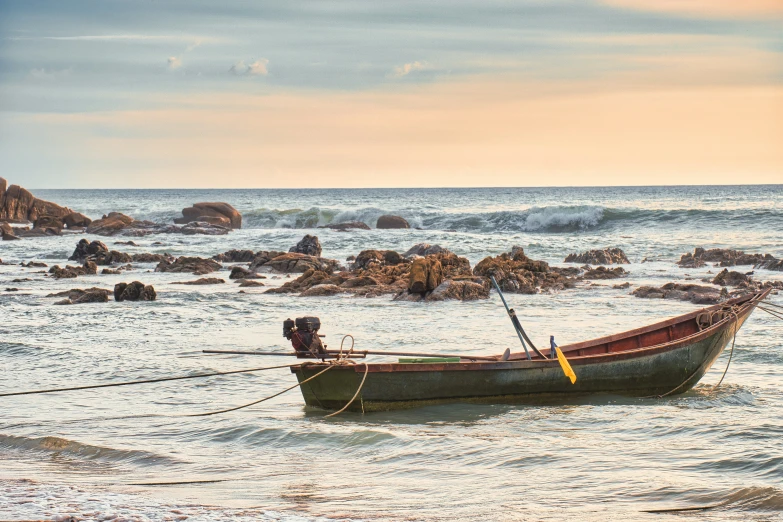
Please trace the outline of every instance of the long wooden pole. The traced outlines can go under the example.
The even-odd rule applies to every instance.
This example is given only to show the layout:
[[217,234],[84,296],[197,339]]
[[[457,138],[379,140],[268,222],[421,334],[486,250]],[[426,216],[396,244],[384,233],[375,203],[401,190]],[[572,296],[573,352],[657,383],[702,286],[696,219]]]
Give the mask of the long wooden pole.
[[[439,354],[411,352],[392,352],[364,350],[355,350],[349,355],[343,350],[344,356],[364,358],[367,355],[381,355],[396,356],[419,357],[457,357],[465,359],[476,360],[496,361],[501,360],[497,357],[476,356],[461,354]],[[203,350],[203,353],[236,354],[251,355],[284,356],[296,356],[296,353],[284,352],[235,351],[211,350]],[[334,358],[339,354],[339,350],[327,350],[323,358]]]

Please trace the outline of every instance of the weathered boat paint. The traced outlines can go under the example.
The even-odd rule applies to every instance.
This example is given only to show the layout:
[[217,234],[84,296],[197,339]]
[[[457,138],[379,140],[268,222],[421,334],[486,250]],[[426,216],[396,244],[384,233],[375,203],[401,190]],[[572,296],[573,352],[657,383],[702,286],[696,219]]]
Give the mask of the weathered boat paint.
[[[343,408],[355,394],[367,368],[367,377],[358,398],[348,409],[355,411],[372,411],[407,408],[450,402],[482,402],[486,403],[523,402],[555,396],[606,393],[640,396],[654,396],[671,392],[682,393],[698,383],[768,291],[732,300],[642,328],[581,343],[561,347],[578,377],[576,384],[571,384],[556,360],[537,358],[526,360],[523,352],[506,361],[418,364],[364,362],[336,367],[300,387],[307,405],[332,410]],[[697,318],[700,314],[718,312],[732,306],[736,311],[706,328],[698,329]],[[318,363],[307,363],[291,369],[301,382],[328,366]]]

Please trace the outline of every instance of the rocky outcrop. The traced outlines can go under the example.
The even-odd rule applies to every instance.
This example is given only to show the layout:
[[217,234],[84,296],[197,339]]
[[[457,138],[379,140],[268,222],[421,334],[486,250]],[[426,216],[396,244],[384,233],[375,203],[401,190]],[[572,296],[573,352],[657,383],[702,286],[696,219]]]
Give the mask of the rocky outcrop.
[[183,256],[171,261],[164,259],[159,263],[155,269],[156,272],[162,272],[185,273],[189,272],[197,275],[201,275],[213,272],[222,268],[221,264],[211,259],[205,259],[197,257],[191,257]]
[[279,251],[260,251],[255,254],[248,268],[252,271],[256,271],[268,263],[273,259],[286,253]]
[[777,259],[770,255],[771,254],[766,254],[763,259],[754,265],[754,268],[759,269],[763,269],[775,271],[783,271],[783,259]]
[[86,233],[107,236],[120,235],[138,237],[154,234],[165,233],[191,235],[225,235],[230,231],[229,227],[198,221],[189,222],[184,225],[173,225],[161,224],[148,221],[136,220],[129,216],[116,212],[112,212],[93,222],[86,228]]
[[218,254],[212,257],[212,259],[221,262],[227,262],[231,263],[238,262],[252,262],[257,254],[250,250],[239,250],[233,249],[220,254]]
[[36,198],[28,191],[18,185],[8,185],[6,180],[0,177],[0,220],[14,222],[34,222],[44,216],[51,216],[55,218],[61,218],[73,212],[69,209],[47,201]]
[[391,215],[383,215],[378,218],[376,225],[376,229],[409,229],[410,227],[409,223],[403,218],[399,216]]
[[200,222],[209,223],[235,229],[240,229],[242,225],[242,216],[232,205],[222,202],[201,202],[193,205],[182,210],[183,217],[173,220],[178,224],[184,224],[194,222]]
[[89,226],[87,226],[86,231],[89,234],[112,236],[118,234],[137,221],[133,218],[118,212],[112,212],[99,219],[91,222]]
[[288,252],[303,254],[310,256],[320,257],[322,252],[322,248],[317,236],[307,234],[295,246],[290,248]]
[[330,296],[338,294],[345,291],[339,286],[332,284],[320,284],[311,287],[300,294],[300,297],[313,297]]
[[103,303],[108,302],[108,297],[112,292],[109,290],[92,287],[94,288],[82,289],[73,289],[47,295],[47,297],[64,297],[66,298],[53,304],[60,305],[82,304],[89,303]]
[[631,294],[641,298],[670,299],[686,301],[696,304],[715,304],[721,302],[729,297],[728,291],[725,288],[721,290],[716,288],[693,284],[668,283],[660,287],[646,286],[642,286],[634,290]]
[[278,272],[287,273],[303,273],[312,269],[331,273],[337,265],[337,261],[308,255],[295,253],[286,253],[272,259],[263,265],[264,267]]
[[[55,235],[59,235],[64,227],[64,225],[61,217],[47,215],[38,217],[34,222],[34,229],[40,229],[46,231],[47,234]],[[52,233],[48,233],[47,229],[51,229]]]
[[355,257],[352,267],[355,270],[364,270],[378,268],[384,266],[394,266],[405,262],[405,260],[400,254],[395,251],[389,250],[364,250]]
[[115,301],[152,301],[156,300],[157,295],[153,286],[144,284],[138,281],[136,281],[129,283],[119,283],[114,286],[114,295]]
[[244,279],[240,281],[239,287],[258,287],[265,286],[265,284],[259,281],[253,280],[248,280]]
[[208,285],[221,284],[225,284],[225,280],[220,278],[201,278],[196,280],[191,281],[177,282],[173,282],[170,284],[189,285]]
[[164,261],[171,262],[175,261],[175,257],[167,253],[160,254],[146,253],[138,253],[136,254],[131,254],[131,258],[133,262],[144,263],[159,263]]
[[510,254],[506,253],[495,257],[488,257],[477,264],[473,271],[474,275],[488,278],[493,273],[501,290],[514,293],[533,294],[543,291],[556,291],[575,287],[576,279],[572,277],[574,270],[550,267],[546,262],[534,260],[527,257],[521,247],[515,247]]
[[618,248],[607,248],[600,250],[590,250],[579,254],[575,253],[570,254],[565,258],[564,262],[571,263],[584,263],[594,265],[621,264],[629,264],[630,262],[622,250]]
[[6,241],[11,240],[19,240],[20,238],[14,234],[14,231],[10,224],[6,222],[0,222],[0,236],[3,238],[1,239]]
[[49,270],[49,272],[55,279],[70,278],[75,278],[81,275],[93,275],[97,274],[97,266],[95,262],[87,261],[81,266],[67,266],[62,268],[57,265],[52,266]]
[[317,228],[322,228],[331,229],[337,231],[345,232],[349,230],[355,229],[366,230],[371,230],[371,228],[366,224],[362,222],[356,221],[341,223],[333,224],[329,224],[320,226]]
[[630,273],[621,267],[617,267],[613,269],[609,269],[604,266],[600,266],[593,268],[586,265],[584,274],[582,274],[581,278],[587,280],[596,280],[613,279],[625,277]]
[[490,282],[485,278],[476,277],[472,278],[466,277],[459,277],[452,280],[448,280],[443,282],[430,293],[425,299],[427,301],[441,301],[451,299],[466,301],[485,299],[489,299],[490,289]]
[[729,271],[726,267],[711,280],[712,284],[723,286],[737,286],[743,283],[749,283],[753,280],[751,276],[735,271]]
[[234,266],[231,270],[229,277],[229,279],[244,279],[250,275],[254,273],[249,270],[240,266]]

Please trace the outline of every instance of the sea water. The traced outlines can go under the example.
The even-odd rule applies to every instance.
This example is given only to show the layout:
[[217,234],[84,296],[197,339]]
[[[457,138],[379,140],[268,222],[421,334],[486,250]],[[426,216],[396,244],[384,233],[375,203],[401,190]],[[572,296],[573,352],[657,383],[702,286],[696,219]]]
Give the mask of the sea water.
[[[729,359],[726,352],[693,391],[659,400],[603,395],[535,405],[454,404],[366,415],[347,413],[326,420],[324,412],[305,407],[298,389],[256,406],[217,416],[188,418],[173,416],[222,409],[258,400],[296,383],[287,369],[229,376],[53,394],[0,398],[0,519],[194,520],[592,520],[662,520],[693,516],[715,520],[773,520],[783,517],[783,322],[757,310],[738,333],[733,360],[721,387],[713,389]],[[630,259],[629,289],[613,289],[611,280],[551,294],[506,296],[535,343],[546,346],[550,335],[561,345],[635,328],[698,308],[687,302],[639,299],[629,294],[638,285],[711,278],[720,268],[680,269],[675,261],[695,247],[728,247],[783,257],[783,186],[708,187],[289,190],[33,190],[36,195],[97,218],[111,210],[167,224],[195,201],[227,201],[243,213],[243,228],[224,236],[151,235],[142,238],[96,237],[115,250],[207,257],[230,249],[287,250],[306,234],[318,234],[325,256],[342,261],[366,248],[405,250],[420,242],[442,245],[474,263],[521,245],[529,257],[561,267],[566,254],[610,246],[622,248]],[[18,263],[32,260],[64,265],[80,234],[0,243],[0,300],[0,393],[286,364],[277,358],[203,355],[202,349],[287,350],[281,322],[288,317],[319,315],[328,346],[336,348],[344,334],[354,335],[357,349],[486,354],[521,348],[497,294],[484,301],[416,303],[346,296],[310,298],[262,293],[289,280],[285,275],[262,280],[268,286],[239,290],[238,285],[192,286],[172,285],[195,276],[154,272],[154,264],[136,264],[131,272],[54,281]],[[106,287],[132,279],[155,285],[158,301],[54,306],[47,294],[71,288]],[[414,229],[374,230],[375,220],[385,212],[405,217]],[[374,229],[339,232],[316,227],[354,219]],[[700,514],[647,514],[647,510],[717,505]],[[755,269],[756,280],[783,280],[783,273]],[[113,245],[131,238],[139,247]],[[166,417],[117,418],[157,413]],[[780,294],[769,300],[783,306]]]

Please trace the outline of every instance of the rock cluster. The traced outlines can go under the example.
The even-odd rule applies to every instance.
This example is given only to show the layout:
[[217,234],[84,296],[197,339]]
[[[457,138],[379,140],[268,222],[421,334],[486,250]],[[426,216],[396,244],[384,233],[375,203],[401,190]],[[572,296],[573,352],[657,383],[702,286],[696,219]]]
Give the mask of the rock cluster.
[[249,262],[253,261],[256,255],[252,250],[239,250],[233,249],[220,254],[218,254],[212,257],[212,259],[221,262]]
[[582,279],[589,280],[596,280],[613,279],[625,277],[630,273],[621,267],[617,267],[613,269],[609,269],[603,266],[592,268],[588,265],[582,268],[586,270],[581,276]]
[[565,258],[564,262],[571,263],[582,263],[598,265],[617,264],[629,264],[630,262],[624,252],[618,248],[607,248],[600,250],[591,250],[577,254],[577,253],[570,254]]
[[577,280],[572,276],[576,273],[572,270],[550,267],[547,262],[532,260],[527,257],[521,247],[514,247],[511,254],[505,253],[495,257],[488,257],[477,264],[473,271],[474,275],[488,278],[493,274],[502,291],[527,294],[534,294],[540,291],[556,291],[574,287]]
[[[76,213],[65,207],[35,197],[27,190],[18,185],[9,185],[5,179],[0,176],[0,221],[20,223],[30,222],[35,224],[31,235],[44,235],[59,234],[64,226],[71,228],[82,225],[85,220],[90,221],[86,216]],[[8,234],[3,226],[3,238]]]
[[108,297],[112,292],[109,290],[93,287],[94,288],[82,289],[73,289],[47,295],[47,297],[64,297],[66,298],[53,304],[62,305],[108,302]]
[[156,223],[149,221],[138,220],[118,212],[112,212],[94,221],[87,227],[86,233],[107,236],[123,235],[137,237],[160,233],[178,233],[188,235],[200,234],[205,235],[223,235],[229,233],[230,227],[201,221],[188,222],[184,225],[169,225]]
[[240,229],[242,225],[242,215],[231,205],[224,202],[201,202],[193,205],[182,210],[183,217],[175,219],[174,222],[178,224],[186,224],[194,222],[207,223],[233,229]]
[[81,262],[92,261],[99,265],[107,265],[127,263],[133,262],[133,257],[127,253],[111,250],[101,241],[95,240],[91,242],[86,239],[81,239],[78,243],[73,253],[68,259],[71,261],[76,261]]
[[696,247],[693,253],[683,254],[677,264],[683,268],[697,268],[705,266],[708,263],[713,263],[717,266],[726,267],[742,265],[752,265],[756,268],[772,270],[783,271],[783,260],[777,259],[770,254],[747,254],[742,251],[716,248],[708,250],[700,247]]
[[176,282],[172,282],[172,284],[187,285],[204,285],[225,284],[225,279],[210,277],[212,278],[201,278],[196,280],[190,281]]
[[129,283],[120,283],[116,284],[113,290],[115,301],[152,301],[156,300],[157,295],[153,286],[144,284],[138,281],[136,281]]

